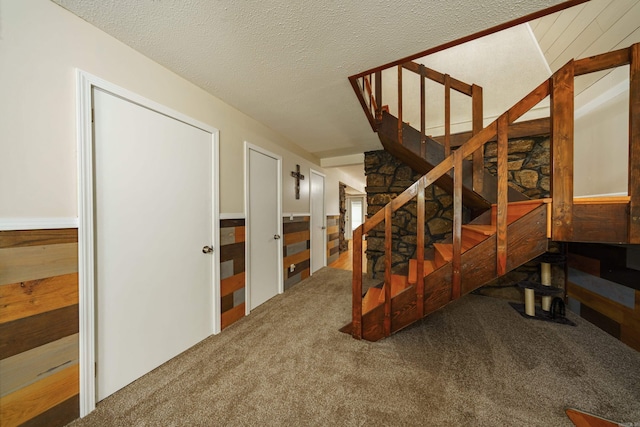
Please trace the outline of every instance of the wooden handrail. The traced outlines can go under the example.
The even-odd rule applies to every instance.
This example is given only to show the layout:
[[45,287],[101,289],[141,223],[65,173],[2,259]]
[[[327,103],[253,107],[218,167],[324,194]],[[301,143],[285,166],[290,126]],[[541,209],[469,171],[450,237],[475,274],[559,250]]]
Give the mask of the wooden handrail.
[[385,220],[385,273],[384,332],[387,336],[391,331],[391,311],[392,221],[393,213],[417,196],[418,211],[417,237],[418,282],[416,289],[418,314],[422,316],[424,312],[424,219],[425,189],[453,168],[453,244],[451,297],[455,299],[461,295],[461,247],[463,159],[481,150],[488,141],[497,140],[498,199],[497,204],[496,245],[496,272],[500,275],[507,273],[508,137],[509,126],[545,98],[551,95],[551,165],[552,175],[551,238],[560,241],[571,240],[573,232],[572,220],[573,200],[573,148],[574,84],[575,76],[623,65],[630,64],[629,201],[630,206],[629,243],[640,243],[640,138],[640,42],[625,49],[576,61],[572,60],[533,90],[490,124],[480,130],[441,162],[354,230],[353,287],[353,311],[352,336],[362,338],[362,237]]
[[[451,89],[455,90],[465,95],[472,96],[472,87],[473,86],[454,78],[451,78]],[[445,78],[446,74],[441,73],[435,70],[425,67],[425,77],[433,81],[445,85]],[[403,68],[413,72],[420,75],[420,66],[423,65],[413,62],[406,62],[402,64]]]

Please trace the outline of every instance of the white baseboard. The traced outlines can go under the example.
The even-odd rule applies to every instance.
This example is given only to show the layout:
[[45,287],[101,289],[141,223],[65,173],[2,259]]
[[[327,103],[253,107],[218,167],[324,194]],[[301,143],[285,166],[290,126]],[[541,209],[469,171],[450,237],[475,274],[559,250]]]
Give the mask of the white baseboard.
[[26,230],[47,229],[55,229],[78,228],[78,218],[0,218],[0,231]]

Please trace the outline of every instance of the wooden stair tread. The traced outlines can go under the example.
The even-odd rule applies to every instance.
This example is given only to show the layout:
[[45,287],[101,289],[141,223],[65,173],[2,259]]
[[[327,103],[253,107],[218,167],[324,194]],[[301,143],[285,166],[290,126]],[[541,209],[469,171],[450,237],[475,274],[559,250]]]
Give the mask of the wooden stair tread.
[[362,304],[362,310],[363,314],[366,313],[379,305],[379,298],[382,293],[382,288],[371,287],[367,292],[363,299]]
[[496,233],[496,226],[494,225],[469,224],[466,224],[461,226],[464,231],[464,229],[468,230],[485,235],[486,236],[490,236]]
[[[416,259],[409,259],[409,267],[408,284],[416,284],[418,280],[417,277],[417,269],[418,263]],[[426,276],[435,270],[436,268],[435,262],[432,260],[424,260],[423,274]]]
[[[407,276],[397,275],[391,274],[391,298],[395,297],[399,293],[407,287]],[[385,288],[386,284],[382,286],[382,291],[379,296],[378,301],[382,304],[385,300]]]

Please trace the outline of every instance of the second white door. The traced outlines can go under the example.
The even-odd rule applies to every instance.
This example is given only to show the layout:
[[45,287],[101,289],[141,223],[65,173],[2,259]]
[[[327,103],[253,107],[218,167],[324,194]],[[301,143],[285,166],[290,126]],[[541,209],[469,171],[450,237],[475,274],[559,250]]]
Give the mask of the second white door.
[[324,199],[325,197],[325,176],[311,170],[311,187],[310,191],[311,205],[311,237],[311,273],[313,273],[326,265],[326,223]]
[[280,209],[280,159],[276,156],[256,148],[249,147],[247,156],[248,188],[247,214],[248,218],[248,236],[249,292],[248,297],[250,310],[252,310],[273,297],[282,291],[281,280],[282,263],[281,258],[282,247]]

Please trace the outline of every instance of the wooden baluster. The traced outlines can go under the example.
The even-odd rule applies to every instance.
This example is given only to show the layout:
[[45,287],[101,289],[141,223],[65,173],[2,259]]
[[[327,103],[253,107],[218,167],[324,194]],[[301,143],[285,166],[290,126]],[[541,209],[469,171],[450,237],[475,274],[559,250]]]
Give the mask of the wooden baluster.
[[398,137],[398,143],[401,144],[403,143],[403,106],[402,81],[403,69],[402,65],[398,65],[398,131],[397,129]]
[[571,240],[573,233],[573,166],[574,144],[573,140],[574,132],[574,62],[570,61],[552,76],[551,104],[551,149],[552,181],[551,186],[552,200],[552,240],[563,241]]
[[352,336],[357,339],[362,339],[362,262],[362,247],[363,227],[359,226],[356,230],[353,231],[353,240],[352,289]]
[[462,161],[463,159],[461,150],[457,150],[454,154],[454,190],[453,199],[454,207],[453,230],[453,247],[452,270],[452,282],[451,299],[454,300],[460,297],[461,293],[461,236],[462,214],[462,184],[463,180]]
[[499,117],[497,125],[497,172],[498,176],[497,199],[496,262],[497,275],[501,276],[507,273],[507,228],[508,190],[508,129],[509,125],[508,112]]
[[423,181],[421,180],[417,189],[417,231],[416,242],[417,280],[416,284],[417,310],[417,319],[424,317],[424,257],[425,223],[425,186]]
[[375,96],[377,108],[376,114],[376,118],[381,121],[382,117],[382,72],[378,70],[375,74]]
[[634,244],[640,244],[640,43],[630,46],[630,83],[629,132],[629,162],[628,171],[629,175],[628,190],[628,194],[630,198],[629,243]]
[[445,129],[444,142],[444,154],[445,158],[449,156],[451,151],[450,147],[451,145],[451,100],[450,96],[451,92],[451,78],[449,74],[444,74],[444,87],[445,91],[444,106],[444,125]]
[[[483,98],[482,87],[472,84],[472,134],[475,135],[483,129]],[[483,188],[484,164],[484,146],[473,152],[473,175],[472,179],[473,185],[473,190],[477,192],[482,192]]]
[[392,257],[392,209],[390,204],[386,204],[385,208],[385,258],[384,262],[385,266],[384,294],[385,298],[384,307],[384,336],[390,336],[391,332],[391,279]]
[[426,107],[425,103],[426,101],[425,84],[425,75],[426,73],[424,64],[420,64],[420,109],[421,131],[421,146],[420,151],[422,159],[426,158]]

